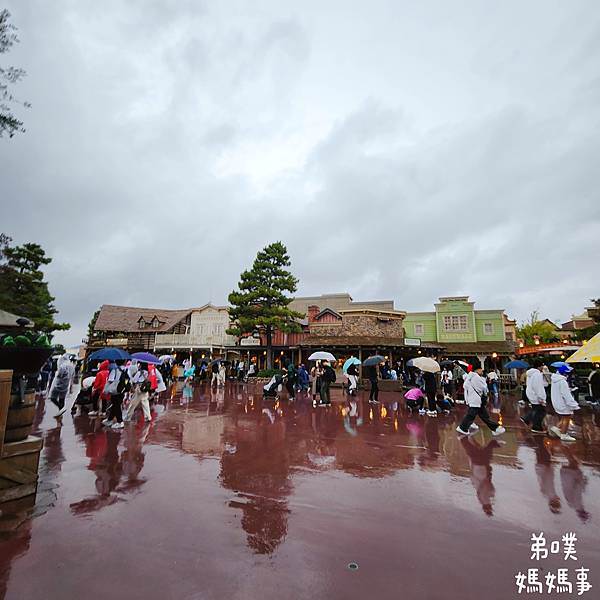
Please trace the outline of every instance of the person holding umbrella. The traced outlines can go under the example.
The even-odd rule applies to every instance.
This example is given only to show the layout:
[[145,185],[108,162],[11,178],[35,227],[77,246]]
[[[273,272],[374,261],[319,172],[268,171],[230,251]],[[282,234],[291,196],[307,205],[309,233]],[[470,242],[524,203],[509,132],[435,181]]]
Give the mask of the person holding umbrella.
[[464,418],[461,423],[457,428],[458,433],[469,436],[471,429],[479,429],[473,422],[478,417],[485,423],[492,432],[493,437],[503,434],[507,430],[491,419],[486,408],[486,397],[488,393],[487,383],[483,376],[483,368],[481,364],[476,364],[465,380],[464,385],[465,401],[469,408]]
[[320,395],[321,383],[321,379],[323,374],[323,370],[322,365],[320,360],[317,360],[315,366],[311,368],[310,375],[312,382],[312,395],[313,407],[317,407],[317,402],[316,398],[318,392]]
[[323,373],[321,379],[321,388],[320,392],[321,400],[320,404],[326,406],[331,406],[330,393],[330,384],[336,381],[336,375],[334,370],[331,366],[328,360],[322,360]]
[[128,405],[124,421],[129,422],[132,418],[137,407],[141,404],[144,415],[145,422],[151,422],[151,415],[149,401],[149,394],[151,390],[151,384],[148,378],[148,371],[142,368],[141,363],[137,363],[131,365],[131,371],[133,375],[131,382],[133,389],[132,397]]
[[572,442],[577,440],[568,434],[568,428],[574,411],[581,408],[574,398],[568,383],[566,375],[573,370],[569,365],[565,364],[558,367],[557,372],[552,374],[551,383],[551,399],[553,407],[556,413],[560,418],[558,427],[554,426],[549,428],[549,432],[565,442]]

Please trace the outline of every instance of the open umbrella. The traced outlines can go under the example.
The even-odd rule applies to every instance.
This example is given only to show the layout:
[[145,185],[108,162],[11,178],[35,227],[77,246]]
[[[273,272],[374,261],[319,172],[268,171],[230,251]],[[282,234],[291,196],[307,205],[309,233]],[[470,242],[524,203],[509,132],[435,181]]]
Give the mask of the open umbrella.
[[360,365],[361,363],[359,359],[355,357],[351,357],[344,362],[343,368],[343,372],[346,373],[349,367],[353,364]]
[[573,354],[565,360],[568,363],[600,363],[600,332],[593,337]]
[[525,369],[529,368],[529,364],[526,362],[522,360],[512,360],[504,365],[505,370],[506,369]]
[[148,352],[138,352],[131,355],[131,358],[136,360],[140,362],[145,362],[145,363],[157,365],[161,363],[158,357]]
[[412,366],[419,368],[421,371],[433,373],[439,372],[441,370],[438,362],[431,358],[427,357],[418,357],[412,360]]
[[174,356],[166,354],[168,355],[161,355],[158,359],[162,362],[168,362],[173,360],[173,357]]
[[336,360],[333,354],[323,351],[313,352],[309,357],[308,360],[327,360],[331,362],[335,361]]
[[364,360],[362,364],[364,366],[375,366],[383,362],[385,362],[385,357],[380,355],[373,355]]
[[562,361],[558,361],[551,363],[550,367],[558,368],[567,364],[566,362]]
[[440,362],[440,366],[445,367],[449,367],[454,365],[454,362],[450,360],[445,360]]
[[88,358],[88,360],[97,360],[101,361],[106,360],[112,361],[121,360],[126,360],[130,358],[130,354],[125,351],[118,348],[111,347],[98,350],[92,353]]

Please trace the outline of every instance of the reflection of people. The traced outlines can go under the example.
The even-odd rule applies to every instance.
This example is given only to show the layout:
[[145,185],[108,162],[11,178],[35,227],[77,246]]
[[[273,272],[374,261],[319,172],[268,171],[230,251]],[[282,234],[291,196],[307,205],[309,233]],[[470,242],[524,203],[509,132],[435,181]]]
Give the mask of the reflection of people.
[[546,446],[547,440],[541,437],[535,437],[535,444],[536,462],[535,469],[540,491],[547,500],[550,511],[555,514],[560,513],[561,507],[561,502],[555,488],[555,478],[554,467],[552,463],[552,456]]
[[495,440],[490,441],[487,445],[482,447],[476,444],[469,437],[463,437],[460,441],[470,460],[471,466],[471,482],[476,491],[477,497],[482,507],[484,513],[489,516],[493,516],[493,501],[495,494],[495,488],[492,482],[492,474],[491,459],[493,455],[493,450],[501,446],[501,444]]
[[568,447],[563,446],[563,450],[568,460],[568,464],[561,467],[560,476],[562,486],[563,494],[568,505],[575,510],[582,522],[586,522],[589,518],[589,514],[585,509],[583,505],[583,494],[586,488],[587,480],[582,472],[578,461],[572,452]]

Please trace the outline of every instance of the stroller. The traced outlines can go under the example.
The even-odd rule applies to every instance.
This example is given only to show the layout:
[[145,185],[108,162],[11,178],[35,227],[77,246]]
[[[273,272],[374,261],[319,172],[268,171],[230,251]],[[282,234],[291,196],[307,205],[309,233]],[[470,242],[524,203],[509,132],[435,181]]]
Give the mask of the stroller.
[[270,381],[265,385],[263,387],[263,398],[271,398],[278,399],[278,393],[280,390],[280,388],[283,384],[284,378],[280,375],[274,375]]

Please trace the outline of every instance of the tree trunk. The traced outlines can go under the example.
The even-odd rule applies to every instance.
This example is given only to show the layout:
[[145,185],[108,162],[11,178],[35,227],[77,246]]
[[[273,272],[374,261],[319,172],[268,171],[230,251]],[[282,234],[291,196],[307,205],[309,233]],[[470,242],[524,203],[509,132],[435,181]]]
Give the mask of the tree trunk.
[[273,362],[272,349],[272,331],[271,326],[267,326],[266,331],[267,353],[267,369],[272,369]]

